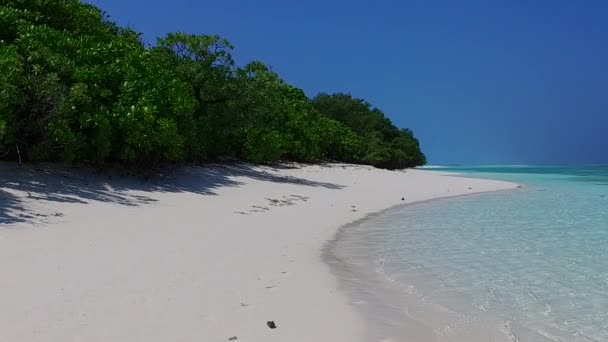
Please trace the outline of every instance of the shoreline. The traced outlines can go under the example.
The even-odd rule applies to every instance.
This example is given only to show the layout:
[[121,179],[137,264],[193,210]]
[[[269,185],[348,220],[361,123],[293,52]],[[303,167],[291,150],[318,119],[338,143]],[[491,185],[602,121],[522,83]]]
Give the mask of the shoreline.
[[[401,209],[413,206],[437,203],[443,201],[456,200],[463,197],[483,196],[494,193],[519,191],[524,185],[514,183],[515,187],[508,189],[489,190],[482,192],[441,197],[408,203],[402,203],[367,215],[355,221],[342,225],[336,232],[333,239],[325,243],[322,250],[322,258],[329,266],[333,275],[339,280],[343,292],[348,293],[349,297],[359,313],[365,317],[366,329],[365,341],[381,341],[386,342],[414,340],[419,341],[433,341],[448,340],[446,336],[439,336],[440,331],[420,318],[406,313],[394,303],[399,301],[419,312],[425,312],[426,318],[452,310],[445,307],[440,308],[422,303],[410,293],[392,283],[391,279],[377,270],[372,270],[371,263],[365,265],[353,260],[353,256],[340,256],[337,250],[344,239],[344,235],[357,226],[363,226],[382,216]],[[489,339],[493,341],[513,341],[518,339],[511,333],[510,322],[500,322],[496,316],[478,323],[477,330],[464,337],[466,341],[475,341],[484,342]],[[429,280],[423,275],[418,280],[428,285]],[[463,174],[454,174],[455,177],[470,178]],[[523,337],[531,334],[524,332]],[[366,262],[373,261],[367,258]],[[535,334],[534,338],[539,339]]]
[[[341,226],[394,206],[442,197],[513,188],[515,183],[449,176],[439,171],[416,170],[390,171],[349,164],[313,165],[290,164],[284,167],[254,166],[249,165],[189,167],[162,181],[144,182],[125,177],[109,179],[96,175],[53,172],[43,173],[31,169],[19,170],[9,165],[0,165],[0,228],[0,244],[0,264],[11,277],[4,281],[0,304],[10,309],[0,314],[0,339],[26,341],[85,339],[89,341],[156,341],[225,340],[234,336],[240,341],[365,341],[365,322],[323,259],[323,247],[335,236]],[[266,321],[276,321],[277,329],[268,329]]]

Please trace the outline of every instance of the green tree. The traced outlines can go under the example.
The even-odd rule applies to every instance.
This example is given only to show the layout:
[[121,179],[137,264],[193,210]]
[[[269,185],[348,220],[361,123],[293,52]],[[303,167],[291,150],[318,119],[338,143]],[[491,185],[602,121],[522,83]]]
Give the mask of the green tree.
[[380,109],[374,108],[364,100],[354,98],[349,94],[340,93],[332,94],[321,93],[312,100],[314,107],[321,113],[344,124],[360,136],[366,143],[363,151],[354,161],[381,167],[393,169],[417,166],[425,164],[426,159],[420,148],[418,141],[410,129],[397,129]]
[[289,84],[262,62],[255,61],[238,68],[231,57],[233,46],[226,40],[216,35],[196,35],[184,33],[171,33],[159,39],[155,47],[145,47],[139,32],[118,26],[100,9],[77,0],[0,0],[0,156],[30,160],[85,162],[101,166],[111,163],[119,163],[132,167],[149,167],[159,163],[184,161],[201,162],[229,157],[260,163],[267,163],[282,159],[310,162],[326,159],[368,164],[390,168],[408,167],[426,163],[418,142],[410,130],[397,129],[380,110],[347,94],[320,94],[311,101],[301,90]]
[[234,87],[235,70],[231,54],[233,46],[226,40],[216,35],[195,35],[183,33],[172,33],[158,40],[158,46],[152,50],[164,66],[189,86],[189,91],[195,99],[194,115],[191,121],[183,121],[182,129],[192,131],[187,136],[188,155],[196,159],[212,159],[225,155],[231,155],[234,150],[234,131],[239,119],[239,114],[230,110],[236,95]]

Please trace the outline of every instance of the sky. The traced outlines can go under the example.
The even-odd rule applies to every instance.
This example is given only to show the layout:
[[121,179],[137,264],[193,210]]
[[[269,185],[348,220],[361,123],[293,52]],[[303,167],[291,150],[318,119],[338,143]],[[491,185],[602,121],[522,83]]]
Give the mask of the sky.
[[219,34],[236,46],[233,55],[239,65],[254,60],[262,60],[287,81],[313,96],[320,92],[347,92],[381,109],[398,126],[412,129],[421,142],[430,164],[608,164],[608,19],[608,1],[516,0],[453,0],[365,1],[214,0],[88,0],[107,12],[114,21],[142,32],[146,41],[151,43],[168,32],[180,31],[199,34]]

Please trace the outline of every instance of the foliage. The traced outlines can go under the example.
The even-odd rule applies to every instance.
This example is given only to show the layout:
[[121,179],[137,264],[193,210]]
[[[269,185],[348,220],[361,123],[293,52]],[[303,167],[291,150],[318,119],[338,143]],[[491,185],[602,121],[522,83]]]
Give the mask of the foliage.
[[84,162],[100,165],[119,163],[134,167],[148,167],[159,163],[184,161],[201,162],[229,157],[260,163],[267,163],[282,159],[311,162],[327,159],[369,164],[389,168],[406,167],[423,164],[425,160],[411,131],[396,129],[378,108],[344,94],[321,94],[311,101],[303,91],[288,84],[262,62],[255,61],[238,68],[231,55],[234,46],[220,36],[172,33],[160,38],[154,47],[145,47],[138,32],[118,26],[96,7],[77,0],[0,0],[0,152],[9,151],[6,158],[17,159],[15,145],[25,160]]
[[321,93],[312,100],[313,105],[319,112],[328,117],[342,123],[358,134],[366,142],[353,161],[391,169],[419,166],[426,163],[426,158],[420,149],[419,143],[410,129],[397,129],[380,109],[374,108],[368,103],[361,99],[354,98],[349,94],[340,93],[330,94]]

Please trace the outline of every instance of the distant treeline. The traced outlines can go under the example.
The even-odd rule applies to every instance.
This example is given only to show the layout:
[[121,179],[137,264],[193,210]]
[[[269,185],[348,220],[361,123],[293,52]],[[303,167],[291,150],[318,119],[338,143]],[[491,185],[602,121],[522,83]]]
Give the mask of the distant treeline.
[[383,112],[364,101],[345,94],[320,94],[310,100],[300,89],[286,83],[264,63],[255,61],[243,66],[236,66],[231,56],[233,46],[226,40],[215,35],[172,33],[160,38],[154,46],[146,47],[140,33],[110,21],[105,13],[94,6],[75,0],[0,0],[0,156],[4,160],[79,162],[100,166],[118,164],[134,167],[148,167],[167,162],[201,162],[233,158],[259,163],[286,160],[310,162],[329,160],[368,164],[385,168],[401,168],[422,165],[426,160],[412,131],[395,127]]

